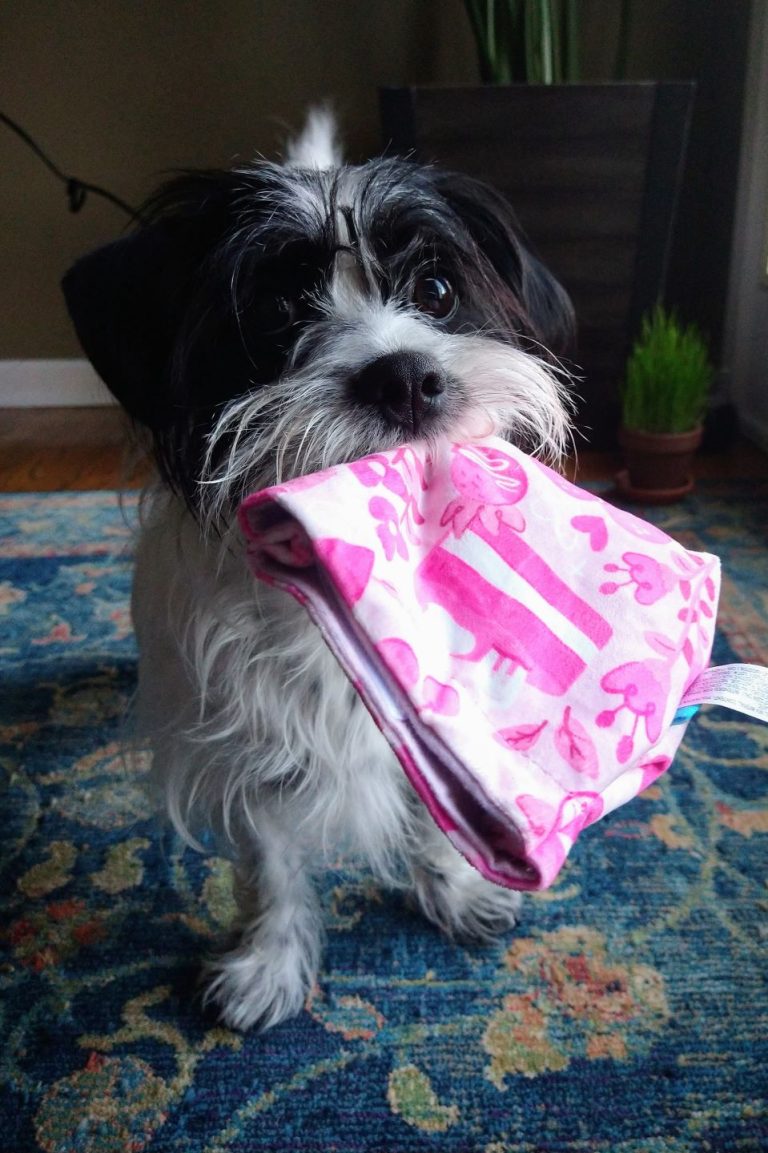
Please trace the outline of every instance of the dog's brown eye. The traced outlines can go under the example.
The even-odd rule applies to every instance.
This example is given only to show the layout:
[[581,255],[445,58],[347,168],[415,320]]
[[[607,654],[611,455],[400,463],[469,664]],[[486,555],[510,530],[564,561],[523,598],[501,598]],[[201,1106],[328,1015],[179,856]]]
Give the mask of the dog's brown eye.
[[281,296],[266,296],[256,299],[254,310],[255,323],[259,332],[265,335],[277,335],[283,333],[295,323],[297,309],[295,303],[287,297]]
[[455,311],[458,302],[456,293],[448,280],[443,276],[424,276],[417,279],[414,286],[412,298],[414,303],[418,309],[436,319],[442,320],[448,318]]

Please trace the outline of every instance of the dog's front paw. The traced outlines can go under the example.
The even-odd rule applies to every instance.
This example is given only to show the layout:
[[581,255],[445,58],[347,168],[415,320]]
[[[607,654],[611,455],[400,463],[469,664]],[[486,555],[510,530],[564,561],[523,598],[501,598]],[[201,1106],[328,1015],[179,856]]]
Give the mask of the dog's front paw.
[[422,866],[414,873],[414,894],[424,914],[450,938],[489,941],[514,927],[518,921],[522,898],[520,893],[492,884],[458,855],[449,864],[443,860],[439,864]]
[[255,1027],[264,1030],[275,1026],[299,1013],[316,978],[316,959],[307,956],[291,941],[284,939],[261,941],[257,938],[244,938],[236,948],[211,961],[206,968],[204,1002],[215,1004],[224,1023],[232,1029],[245,1030]]

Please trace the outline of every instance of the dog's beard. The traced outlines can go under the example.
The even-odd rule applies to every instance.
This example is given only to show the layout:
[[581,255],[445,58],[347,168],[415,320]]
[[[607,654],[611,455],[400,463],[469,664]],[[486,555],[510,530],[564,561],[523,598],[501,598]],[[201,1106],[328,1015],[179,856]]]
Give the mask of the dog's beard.
[[[246,493],[394,447],[412,438],[430,443],[440,438],[464,440],[499,434],[550,463],[558,463],[569,443],[571,402],[566,389],[567,376],[543,360],[487,333],[453,334],[437,331],[413,309],[392,303],[375,303],[351,292],[321,303],[326,317],[303,331],[286,370],[278,380],[235,400],[222,412],[209,437],[200,487],[205,519],[210,522],[229,512]],[[351,382],[366,365],[378,357],[403,350],[425,354],[436,360],[450,383],[439,409],[415,434],[393,424],[374,406],[361,405],[354,397]]]

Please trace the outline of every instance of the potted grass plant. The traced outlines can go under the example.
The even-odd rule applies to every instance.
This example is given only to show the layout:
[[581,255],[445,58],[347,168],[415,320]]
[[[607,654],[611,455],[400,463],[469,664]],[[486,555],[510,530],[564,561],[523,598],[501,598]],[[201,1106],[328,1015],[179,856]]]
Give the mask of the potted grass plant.
[[675,314],[658,305],[643,318],[640,335],[635,342],[628,360],[622,394],[622,422],[619,437],[627,468],[617,479],[624,496],[650,503],[666,503],[680,498],[693,488],[692,459],[702,439],[703,420],[713,375],[713,369],[705,341],[695,324],[683,325]]

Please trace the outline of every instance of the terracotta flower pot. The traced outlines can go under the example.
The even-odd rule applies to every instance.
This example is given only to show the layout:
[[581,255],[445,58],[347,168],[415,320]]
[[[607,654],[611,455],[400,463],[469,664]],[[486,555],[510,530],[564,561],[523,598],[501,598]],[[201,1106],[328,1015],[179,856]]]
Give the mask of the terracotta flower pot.
[[693,487],[692,461],[701,442],[703,430],[701,425],[684,433],[653,433],[623,428],[618,433],[627,468],[617,476],[618,487],[626,498],[650,503],[670,503],[686,495]]

